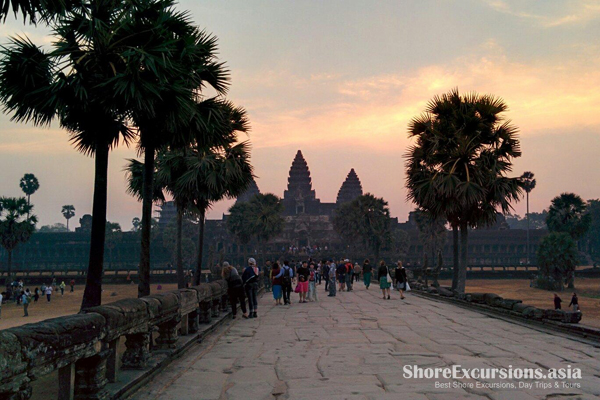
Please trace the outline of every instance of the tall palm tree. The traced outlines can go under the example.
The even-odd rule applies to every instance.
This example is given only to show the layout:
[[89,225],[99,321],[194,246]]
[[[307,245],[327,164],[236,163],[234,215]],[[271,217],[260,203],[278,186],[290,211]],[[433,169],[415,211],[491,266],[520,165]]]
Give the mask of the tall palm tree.
[[67,231],[69,231],[69,220],[73,217],[75,216],[75,207],[72,205],[64,205],[61,212],[65,218],[67,222]]
[[40,187],[38,179],[35,175],[30,173],[26,173],[20,180],[20,186],[22,190],[27,196],[27,204],[30,205],[30,196],[34,194]]
[[[173,1],[151,0],[140,0],[133,2],[123,2],[115,0],[85,0],[81,6],[68,10],[63,17],[48,21],[55,38],[52,51],[45,52],[25,38],[13,38],[10,46],[2,51],[4,57],[0,61],[0,99],[16,121],[30,121],[37,125],[46,125],[57,116],[62,127],[67,129],[76,148],[85,154],[95,156],[95,173],[92,232],[90,246],[90,258],[82,308],[100,305],[106,221],[108,153],[122,141],[130,142],[135,134],[127,124],[134,104],[137,111],[145,109],[150,112],[156,108],[156,100],[160,95],[152,84],[159,80],[166,86],[171,75],[181,71],[171,57],[182,46],[168,35],[181,24],[189,24],[186,18],[172,9]],[[145,12],[151,8],[157,10],[154,14]]]
[[530,263],[530,231],[529,208],[529,195],[532,190],[536,187],[536,179],[534,179],[534,173],[529,171],[525,171],[520,177],[521,181],[521,185],[526,194],[526,208],[527,230],[527,251],[526,262],[528,266]]
[[12,253],[19,243],[27,242],[35,230],[35,226],[37,219],[35,215],[29,215],[33,208],[23,197],[19,198],[3,197],[0,200],[0,240],[2,245],[6,250],[8,255],[7,264],[7,276],[6,280],[10,280],[12,265]]
[[551,202],[546,220],[547,225],[549,230],[553,232],[564,232],[569,234],[576,241],[585,235],[591,223],[591,216],[587,211],[587,204],[579,195],[572,193],[562,193],[561,195],[554,198]]
[[425,114],[414,119],[409,126],[409,136],[418,138],[416,144],[409,149],[407,156],[407,179],[408,197],[420,207],[436,216],[445,216],[454,228],[458,226],[460,233],[460,248],[459,267],[453,284],[456,291],[465,291],[468,256],[468,229],[493,224],[496,219],[497,209],[507,214],[511,209],[511,202],[518,201],[522,190],[520,179],[505,176],[512,171],[512,159],[521,155],[516,126],[512,126],[509,121],[503,121],[502,114],[508,109],[503,100],[494,96],[474,93],[462,95],[456,89],[444,95],[435,97],[429,103]]
[[253,233],[257,240],[261,249],[263,266],[265,262],[265,247],[268,242],[283,231],[284,221],[282,214],[284,210],[283,204],[280,198],[273,194],[268,193],[266,194],[256,194],[248,203],[252,211],[252,221]]

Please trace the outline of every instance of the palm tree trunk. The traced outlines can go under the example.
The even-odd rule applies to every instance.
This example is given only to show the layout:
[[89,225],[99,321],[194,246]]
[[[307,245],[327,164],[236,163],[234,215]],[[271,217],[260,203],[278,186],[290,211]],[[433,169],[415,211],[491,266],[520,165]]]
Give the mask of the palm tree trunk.
[[150,247],[153,197],[154,154],[155,153],[153,145],[145,147],[144,160],[143,195],[141,229],[141,249],[139,271],[138,297],[146,296],[150,294]]
[[8,258],[7,263],[7,276],[5,280],[5,286],[11,283],[12,282],[11,278],[12,268],[12,250],[7,250],[8,255],[7,253]]
[[465,293],[466,283],[467,266],[468,258],[468,226],[466,223],[462,223],[460,229],[460,257],[459,272],[457,282],[457,286],[456,290],[460,293]]
[[105,245],[106,216],[107,204],[108,163],[109,147],[107,144],[97,145],[95,156],[95,176],[93,202],[91,236],[88,269],[85,288],[81,308],[83,310],[92,307],[101,305],[102,280]]
[[459,236],[458,225],[452,225],[453,237],[453,270],[452,291],[457,290],[457,286],[459,273]]
[[194,277],[195,285],[199,285],[201,277],[202,269],[203,247],[204,236],[205,220],[205,216],[206,208],[202,207],[199,217],[198,238],[198,247],[197,266],[196,273]]
[[[27,204],[29,208],[30,205],[30,194],[28,194],[27,197]],[[30,214],[28,210],[27,213],[27,220],[29,221]]]
[[65,220],[67,221],[67,231],[69,231],[69,219]]
[[179,289],[185,288],[185,282],[183,266],[182,243],[182,236],[183,214],[183,210],[181,210],[181,207],[177,206],[177,222],[176,245],[176,258],[177,280]]
[[530,262],[530,229],[529,208],[529,193],[527,190],[526,194],[527,206],[527,213],[526,217],[527,221],[527,250],[526,261],[526,265],[529,266]]

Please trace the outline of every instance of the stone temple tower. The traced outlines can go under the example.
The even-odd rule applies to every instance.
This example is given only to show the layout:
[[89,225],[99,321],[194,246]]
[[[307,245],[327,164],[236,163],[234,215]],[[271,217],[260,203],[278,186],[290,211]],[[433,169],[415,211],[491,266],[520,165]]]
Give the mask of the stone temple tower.
[[317,214],[319,211],[319,205],[320,201],[316,198],[315,190],[312,189],[312,183],[309,169],[306,161],[302,153],[299,149],[292,163],[289,174],[287,190],[284,191],[283,203],[285,209],[284,214],[288,215],[305,214]]
[[246,191],[236,198],[236,203],[247,202],[251,200],[251,198],[258,194],[260,194],[260,191],[254,178],[252,178],[252,180]]
[[363,195],[363,191],[361,183],[354,169],[351,169],[341,187],[338,193],[336,203],[339,205],[346,202],[349,202],[355,199],[355,198]]

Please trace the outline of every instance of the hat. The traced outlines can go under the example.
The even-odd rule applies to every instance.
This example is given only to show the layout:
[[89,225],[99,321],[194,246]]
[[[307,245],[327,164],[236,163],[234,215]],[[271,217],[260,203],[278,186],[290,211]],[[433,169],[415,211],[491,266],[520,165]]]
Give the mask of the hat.
[[253,264],[256,265],[256,260],[253,258],[249,258],[248,261],[249,264]]

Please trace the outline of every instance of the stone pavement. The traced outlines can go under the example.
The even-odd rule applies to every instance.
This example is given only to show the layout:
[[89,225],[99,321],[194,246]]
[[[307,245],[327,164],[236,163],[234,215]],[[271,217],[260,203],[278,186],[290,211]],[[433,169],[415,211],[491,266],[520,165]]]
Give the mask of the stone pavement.
[[[363,284],[356,284],[354,292],[340,293],[334,298],[326,297],[322,284],[318,291],[320,302],[297,304],[297,295],[292,294],[296,302],[289,306],[273,306],[271,293],[267,293],[260,299],[258,319],[237,319],[223,326],[201,344],[194,347],[134,395],[133,399],[407,399],[415,400],[454,399],[591,399],[600,396],[600,349],[596,346],[487,316],[448,304],[408,294],[406,300],[400,301],[396,292],[391,300],[383,300],[377,286],[365,291]],[[462,379],[409,379],[403,377],[403,365],[416,365],[423,368],[448,367],[456,364],[469,368],[565,368],[569,366],[582,369],[582,380],[569,379],[538,381],[552,384],[550,388],[535,387],[536,380]],[[488,383],[514,384],[516,389],[490,389]],[[577,383],[580,387],[562,388],[563,383]],[[533,384],[533,388],[519,388],[519,382]],[[451,387],[459,384],[465,387]]]

